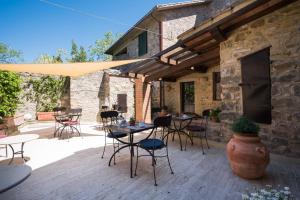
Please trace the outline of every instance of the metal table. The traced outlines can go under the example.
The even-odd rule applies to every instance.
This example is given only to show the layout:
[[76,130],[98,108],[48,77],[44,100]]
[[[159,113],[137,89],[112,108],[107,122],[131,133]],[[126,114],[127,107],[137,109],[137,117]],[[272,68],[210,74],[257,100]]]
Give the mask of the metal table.
[[[185,132],[185,128],[190,125],[191,121],[192,123],[193,117],[191,116],[187,116],[187,115],[185,116],[173,116],[172,119],[174,127],[172,128],[170,128],[170,133],[173,133],[173,140],[174,142],[174,137],[176,133],[177,133],[179,137],[181,152],[182,150],[182,146],[181,133],[187,136],[190,140],[192,145],[193,145],[193,141],[191,137],[188,133]],[[175,124],[178,122],[179,126]]]
[[[0,139],[0,145],[7,145],[11,148],[12,152],[12,157],[9,163],[9,165],[11,164],[13,160],[15,155],[20,154],[25,163],[26,160],[24,158],[24,145],[25,143],[39,138],[39,135],[35,134],[26,134],[22,135],[10,136]],[[16,152],[15,151],[12,145],[14,145],[15,144],[21,144],[21,150]]]
[[124,145],[117,149],[110,158],[109,163],[109,167],[111,164],[111,162],[116,153],[117,153],[121,150],[128,147],[130,148],[130,177],[133,178],[133,163],[134,151],[134,147],[137,146],[138,142],[134,142],[134,135],[135,133],[139,133],[144,131],[152,129],[152,131],[143,139],[146,139],[150,137],[153,132],[154,128],[154,125],[150,124],[145,124],[145,125],[141,127],[139,126],[129,126],[121,127],[117,125],[108,125],[107,128],[113,131],[121,131],[129,134],[129,141],[127,142],[117,138],[115,138],[116,140]]

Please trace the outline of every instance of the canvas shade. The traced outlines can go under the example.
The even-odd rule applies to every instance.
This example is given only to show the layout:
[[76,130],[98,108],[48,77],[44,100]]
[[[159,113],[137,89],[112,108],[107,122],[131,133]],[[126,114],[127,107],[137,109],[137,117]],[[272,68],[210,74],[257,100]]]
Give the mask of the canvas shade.
[[125,60],[113,61],[97,62],[75,63],[69,63],[47,64],[0,64],[0,70],[3,70],[17,72],[24,72],[41,74],[54,75],[70,76],[74,77],[83,75],[94,72],[112,68],[119,67],[133,63],[138,62],[144,60],[142,59],[136,59],[132,60]]

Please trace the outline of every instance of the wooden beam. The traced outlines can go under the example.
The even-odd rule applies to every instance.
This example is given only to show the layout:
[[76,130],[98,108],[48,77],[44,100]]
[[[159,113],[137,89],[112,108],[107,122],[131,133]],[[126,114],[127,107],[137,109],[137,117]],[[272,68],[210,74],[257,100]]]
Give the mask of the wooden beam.
[[223,31],[230,32],[239,27],[252,21],[261,17],[278,9],[292,2],[297,1],[295,0],[272,0],[268,2],[262,5],[261,5],[254,9],[245,13],[242,15],[220,26],[225,30]]
[[143,61],[142,63],[138,64],[135,65],[135,66],[128,70],[128,72],[137,73],[138,73],[139,70],[142,69],[147,66],[154,64],[157,60],[158,59],[152,58],[154,59]]
[[160,70],[167,67],[167,66],[162,64],[158,64],[150,68],[146,69],[145,69],[139,73],[146,75],[150,75],[149,74],[154,72],[158,70]]
[[145,78],[145,81],[149,82],[149,81],[164,77],[168,75],[170,75],[174,73],[190,67],[192,66],[199,65],[203,62],[219,57],[219,47],[213,50],[200,55],[196,56],[192,58],[182,62],[176,66],[172,67],[167,67],[164,71],[157,73],[151,75]]
[[210,32],[213,38],[220,43],[221,42],[226,40],[226,36],[225,35],[219,28],[220,27],[214,27]]
[[209,49],[217,47],[219,44],[219,42],[217,42],[213,41],[205,45],[198,47],[195,50],[188,53],[178,58],[177,61],[178,63],[196,54],[198,54],[202,53],[206,50],[210,50]]

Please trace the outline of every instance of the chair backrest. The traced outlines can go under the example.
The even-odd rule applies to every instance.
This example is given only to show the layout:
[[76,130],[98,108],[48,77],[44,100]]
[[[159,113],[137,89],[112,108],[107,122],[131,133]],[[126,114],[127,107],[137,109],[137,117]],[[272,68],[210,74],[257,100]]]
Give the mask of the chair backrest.
[[70,114],[74,116],[71,116],[71,119],[74,121],[79,121],[82,114],[82,108],[75,108],[68,110],[68,112],[69,116]]
[[65,112],[66,111],[66,107],[55,107],[54,109],[53,107],[53,112],[56,113],[61,112]]
[[100,116],[104,125],[107,125],[108,124],[108,120],[112,121],[111,122],[111,123],[115,123],[117,120],[117,118],[119,114],[117,111],[104,111],[100,113]]
[[163,128],[168,127],[171,125],[172,116],[170,115],[165,116],[157,117],[154,121],[154,126],[157,127],[165,127]]

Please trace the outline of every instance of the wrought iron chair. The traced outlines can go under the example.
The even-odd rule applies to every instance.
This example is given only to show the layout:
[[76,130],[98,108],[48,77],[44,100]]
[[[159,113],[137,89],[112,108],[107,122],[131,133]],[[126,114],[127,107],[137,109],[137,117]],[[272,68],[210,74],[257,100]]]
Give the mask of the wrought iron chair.
[[[208,149],[209,149],[209,146],[207,138],[207,131],[208,121],[210,110],[204,110],[202,113],[202,117],[198,117],[196,118],[201,120],[200,124],[194,125],[189,125],[186,129],[191,137],[191,138],[195,137],[195,133],[199,133],[200,143],[201,141],[202,154],[204,154],[204,151],[202,139],[202,134],[203,132],[203,137],[205,138]],[[185,151],[186,149],[188,137],[186,137],[185,147]]]
[[[171,171],[171,174],[175,174],[174,173],[171,166],[168,153],[168,146],[169,128],[171,124],[171,118],[172,118],[169,114],[169,116],[158,117],[154,120],[154,124],[153,137],[144,139],[139,142],[137,147],[137,156],[135,172],[135,177],[136,175],[138,164],[138,158],[144,156],[150,156],[152,157],[152,161],[154,180],[154,185],[157,186],[156,176],[155,169],[156,162],[156,158],[165,157],[166,157]],[[156,134],[158,130],[158,128],[162,128],[162,135],[161,139],[156,139]],[[157,155],[154,153],[158,150],[164,149],[163,148],[167,151],[165,155]],[[139,155],[139,151],[138,150],[140,148],[145,150],[150,154],[148,155]]]
[[65,111],[66,113],[66,108],[64,107],[56,107],[54,108],[53,109],[54,114],[55,122],[54,137],[56,137],[56,134],[63,126],[62,122],[64,121],[68,121],[70,119],[66,116]]
[[[119,147],[119,142],[115,142],[115,138],[119,138],[117,139],[127,137],[127,133],[123,132],[113,131],[110,130],[108,126],[110,125],[117,124],[118,117],[119,113],[116,111],[105,111],[100,113],[100,116],[102,120],[104,133],[105,133],[105,146],[104,146],[101,158],[102,158],[103,160],[106,147],[107,143],[107,138],[112,138],[113,140],[114,141],[110,144],[113,144],[113,149],[115,154],[115,150]],[[114,157],[114,165],[115,163],[115,155]]]
[[67,129],[69,133],[70,130],[73,136],[74,134],[74,130],[78,133],[79,137],[81,134],[80,119],[82,115],[82,109],[80,108],[74,108],[76,109],[71,109],[67,112],[68,120],[66,121],[62,121],[61,123],[63,126],[60,135],[61,136],[64,130]]
[[[7,128],[5,125],[4,128],[3,127],[0,131],[0,139],[3,138],[7,137]],[[4,146],[0,145],[0,149],[5,149],[5,154],[6,152],[5,157],[9,156],[8,155],[8,152],[7,145],[2,145]],[[1,133],[2,132],[4,133]]]

